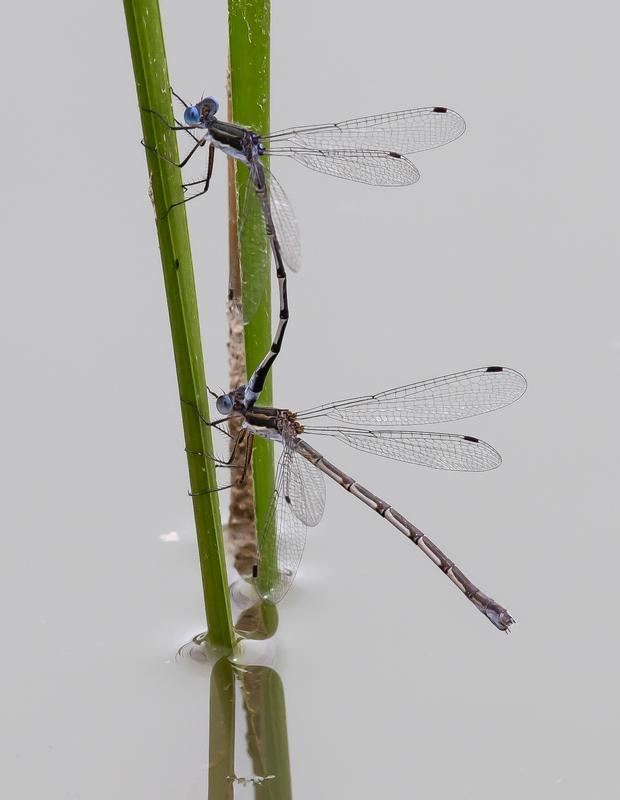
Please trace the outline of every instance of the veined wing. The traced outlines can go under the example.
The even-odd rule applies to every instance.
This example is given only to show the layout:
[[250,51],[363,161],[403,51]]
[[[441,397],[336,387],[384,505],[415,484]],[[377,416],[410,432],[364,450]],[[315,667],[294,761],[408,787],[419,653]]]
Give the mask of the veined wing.
[[306,538],[306,525],[293,513],[288,488],[289,480],[288,476],[295,453],[291,448],[285,445],[278,463],[274,496],[264,524],[257,534],[258,563],[255,584],[258,594],[263,598],[275,603],[280,602],[288,591],[294,580],[303,555]]
[[286,493],[289,499],[292,512],[301,522],[310,527],[316,526],[322,518],[325,506],[325,486],[323,474],[295,450],[294,440],[289,445],[292,451],[289,467],[285,480]]
[[261,137],[271,151],[281,142],[288,142],[292,145],[321,149],[360,149],[396,151],[404,155],[431,149],[444,145],[460,137],[465,130],[465,122],[457,112],[443,107],[427,107],[363,117],[330,124],[300,127],[283,130]]
[[271,273],[258,272],[253,269],[254,265],[263,263],[267,252],[271,250],[267,229],[268,220],[273,227],[285,270],[299,271],[301,264],[300,238],[296,219],[290,203],[281,186],[269,170],[263,166],[264,180],[267,188],[266,195],[268,206],[267,214],[255,187],[262,178],[249,166],[250,182],[254,188],[248,188],[240,217],[239,246],[242,262],[246,269],[242,276],[244,318],[247,323],[252,319],[264,296]]
[[297,414],[300,421],[322,416],[353,424],[392,425],[426,424],[453,421],[493,411],[515,402],[524,392],[527,385],[524,376],[514,369],[493,366],[478,368],[411,384],[372,395],[322,405]]
[[293,209],[281,185],[270,171],[263,165],[268,185],[268,194],[275,231],[285,268],[297,273],[301,267],[301,251],[299,229]]
[[291,147],[284,149],[267,151],[271,155],[287,155],[308,168],[340,178],[371,185],[390,186],[411,185],[419,180],[420,175],[415,165],[405,157],[396,152],[365,149],[314,149],[307,147]]
[[419,431],[344,429],[332,428],[318,429],[306,428],[305,433],[328,434],[359,450],[395,460],[438,469],[462,471],[484,471],[497,468],[501,463],[501,456],[491,445],[474,437],[456,434]]

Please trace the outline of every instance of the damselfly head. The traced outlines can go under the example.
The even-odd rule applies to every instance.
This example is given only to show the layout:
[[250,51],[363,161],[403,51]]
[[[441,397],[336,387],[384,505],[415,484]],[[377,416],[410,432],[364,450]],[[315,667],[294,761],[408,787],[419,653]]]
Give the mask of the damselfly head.
[[184,120],[186,125],[191,126],[205,126],[214,119],[219,107],[218,101],[212,97],[206,97],[193,106],[187,107],[184,113]]

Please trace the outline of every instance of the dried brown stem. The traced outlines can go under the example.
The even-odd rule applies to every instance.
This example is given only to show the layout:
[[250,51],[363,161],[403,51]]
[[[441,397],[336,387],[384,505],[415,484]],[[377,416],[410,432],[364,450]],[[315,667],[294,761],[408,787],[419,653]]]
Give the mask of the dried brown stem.
[[[229,386],[233,388],[244,384],[247,379],[244,338],[244,325],[242,305],[241,271],[240,267],[237,220],[237,203],[235,173],[236,165],[234,159],[228,159],[229,250],[229,291],[227,312],[229,327],[228,355],[229,359]],[[251,574],[253,565],[257,562],[254,492],[251,465],[242,485],[231,487],[227,533],[228,544],[233,555],[236,569],[243,575]],[[241,417],[233,417],[229,423],[229,431],[234,438],[230,440],[232,448],[239,432],[242,421]],[[242,464],[246,461],[247,436],[237,448],[237,463]],[[232,118],[230,79],[230,72],[228,78],[228,117]]]

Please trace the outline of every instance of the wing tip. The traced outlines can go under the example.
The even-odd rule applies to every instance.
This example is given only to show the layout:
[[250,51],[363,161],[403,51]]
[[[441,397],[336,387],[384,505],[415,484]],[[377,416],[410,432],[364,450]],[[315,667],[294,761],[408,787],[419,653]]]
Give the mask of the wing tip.
[[512,376],[518,380],[520,385],[517,388],[519,393],[515,395],[515,400],[519,399],[525,392],[528,386],[527,380],[523,374],[516,369],[499,366],[489,366],[485,368],[485,373],[505,373]]

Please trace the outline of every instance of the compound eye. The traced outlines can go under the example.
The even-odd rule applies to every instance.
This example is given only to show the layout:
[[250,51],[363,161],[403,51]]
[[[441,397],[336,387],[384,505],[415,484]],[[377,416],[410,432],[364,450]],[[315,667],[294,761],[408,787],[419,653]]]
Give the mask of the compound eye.
[[219,413],[223,415],[228,415],[232,412],[233,408],[233,403],[232,399],[229,394],[221,396],[217,398],[216,407]]
[[216,115],[219,109],[219,103],[214,97],[210,96],[204,99],[209,104],[210,110],[210,115]]
[[187,125],[195,125],[199,124],[200,120],[200,112],[196,106],[190,106],[185,110],[184,115],[184,120]]

